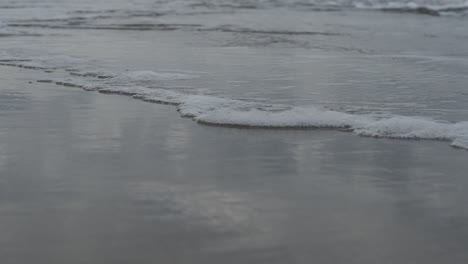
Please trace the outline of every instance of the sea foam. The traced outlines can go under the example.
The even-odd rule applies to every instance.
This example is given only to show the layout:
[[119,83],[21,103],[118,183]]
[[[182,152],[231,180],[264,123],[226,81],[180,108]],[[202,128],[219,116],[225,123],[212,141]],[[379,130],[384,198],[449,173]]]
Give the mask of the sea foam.
[[328,110],[316,107],[295,107],[283,105],[261,103],[250,101],[196,94],[186,94],[166,89],[159,89],[136,86],[132,87],[120,86],[110,86],[99,84],[93,86],[82,84],[68,80],[68,82],[74,83],[79,87],[104,93],[110,93],[128,95],[140,100],[164,104],[171,104],[176,106],[179,113],[184,117],[188,117],[201,124],[243,128],[295,129],[338,129],[353,132],[362,136],[399,139],[418,139],[450,141],[452,146],[460,148],[468,149],[468,122],[462,122],[454,123],[422,117],[400,116],[396,115],[384,118],[380,118],[373,115],[360,115]]

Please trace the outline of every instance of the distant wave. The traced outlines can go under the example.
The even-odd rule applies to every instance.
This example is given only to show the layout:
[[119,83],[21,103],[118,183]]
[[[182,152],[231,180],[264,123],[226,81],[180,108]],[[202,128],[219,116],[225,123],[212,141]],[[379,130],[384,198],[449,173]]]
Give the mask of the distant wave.
[[465,14],[468,10],[468,3],[465,3],[456,5],[442,4],[438,5],[426,4],[419,4],[412,2],[407,3],[391,2],[384,4],[367,4],[358,2],[353,5],[357,8],[362,9],[377,10],[390,12],[411,13],[436,16],[455,14]]
[[[450,0],[396,0],[390,1],[378,0],[245,0],[174,0],[170,1],[159,1],[145,8],[140,5],[131,5],[125,8],[118,6],[102,6],[90,8],[62,3],[52,7],[44,5],[29,3],[32,5],[0,5],[1,14],[7,14],[12,17],[2,17],[3,24],[0,23],[0,37],[33,36],[42,36],[34,32],[20,31],[19,28],[31,30],[37,28],[60,29],[99,30],[154,31],[174,31],[178,30],[195,31],[216,31],[236,34],[281,35],[297,36],[302,35],[322,35],[335,36],[340,34],[335,32],[282,30],[277,28],[257,28],[255,24],[249,25],[207,25],[195,23],[165,23],[156,19],[167,15],[188,16],[216,13],[220,14],[231,13],[247,9],[290,8],[307,12],[335,11],[346,10],[364,10],[427,15],[434,16],[461,16],[468,15],[468,1]],[[11,12],[12,8],[20,9]]]
[[338,36],[343,34],[334,32],[320,31],[305,31],[289,30],[267,29],[260,29],[240,27],[233,25],[223,25],[212,27],[205,27],[201,24],[168,23],[124,23],[102,24],[97,24],[89,23],[84,19],[71,18],[70,20],[64,19],[26,20],[13,22],[8,24],[8,27],[13,28],[39,28],[62,29],[113,30],[151,31],[164,31],[187,30],[209,32],[220,32],[246,34],[276,35],[297,36],[315,36],[319,35],[326,36]]
[[[450,14],[465,14],[468,10],[468,1],[456,0],[412,0],[414,1],[400,0],[389,1],[383,0],[284,0],[280,1],[276,0],[222,0],[200,1],[196,0],[190,1],[177,0],[170,4],[171,6],[214,9],[219,8],[244,9],[258,9],[276,7],[306,7],[314,11],[334,11],[346,9],[355,9],[376,10],[393,12],[410,13],[438,16]],[[174,2],[180,4],[174,4]]]
[[[168,15],[190,16],[195,15],[232,13],[243,10],[278,8],[286,8],[314,12],[349,10],[364,10],[441,16],[450,15],[464,16],[468,14],[468,0],[395,0],[391,1],[383,0],[172,0],[170,1],[157,1],[153,4],[121,6],[102,6],[90,8],[84,8],[83,6],[61,3],[56,6],[47,6],[30,3],[32,5],[0,5],[0,11],[11,13],[8,9],[16,8],[26,10],[14,12],[15,16],[3,22],[12,27],[26,27],[72,29],[132,30],[170,30],[199,28],[203,25],[151,23],[122,24],[115,22],[127,19],[144,18],[156,18]],[[271,34],[277,33],[272,30]],[[255,33],[254,29],[250,31]]]
[[199,76],[185,73],[141,71],[119,73],[100,71],[85,71],[86,62],[79,59],[65,56],[58,56],[31,58],[5,55],[0,57],[0,65],[46,70],[45,71],[64,69],[73,76],[62,80],[38,80],[38,81],[103,93],[127,95],[140,100],[157,103],[175,105],[181,116],[191,118],[201,124],[242,128],[297,129],[336,129],[352,132],[362,136],[402,139],[420,139],[449,141],[451,146],[468,150],[468,122],[460,122],[456,123],[434,120],[429,118],[397,115],[382,117],[370,114],[360,115],[328,110],[313,106],[305,107],[299,107],[231,98],[224,98],[201,93],[198,89],[191,92],[161,88],[157,83],[185,79],[197,78]]

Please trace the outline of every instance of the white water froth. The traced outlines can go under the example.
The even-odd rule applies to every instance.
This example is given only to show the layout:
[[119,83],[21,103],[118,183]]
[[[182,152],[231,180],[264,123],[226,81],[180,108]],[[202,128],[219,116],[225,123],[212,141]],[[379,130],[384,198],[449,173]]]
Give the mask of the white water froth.
[[466,138],[457,138],[459,139],[455,139],[451,144],[451,146],[458,148],[460,148],[468,150],[468,139]]
[[86,83],[74,80],[66,81],[87,90],[94,90],[104,93],[111,93],[128,95],[141,100],[158,103],[176,105],[178,111],[184,117],[189,117],[202,124],[246,128],[266,128],[279,129],[283,128],[298,129],[311,129],[316,128],[339,129],[350,131],[362,136],[402,139],[420,139],[450,141],[452,146],[460,148],[468,149],[468,122],[451,123],[422,117],[394,116],[386,118],[378,117],[374,115],[361,115],[351,114],[314,107],[293,107],[284,105],[260,103],[251,101],[223,98],[208,95],[192,94],[186,94],[167,89],[153,88],[138,86],[131,87]]

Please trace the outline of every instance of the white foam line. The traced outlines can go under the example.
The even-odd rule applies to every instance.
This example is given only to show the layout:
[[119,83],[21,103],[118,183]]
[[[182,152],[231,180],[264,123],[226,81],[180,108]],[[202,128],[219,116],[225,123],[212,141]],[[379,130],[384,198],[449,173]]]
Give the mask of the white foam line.
[[[468,122],[451,123],[422,117],[394,116],[378,117],[374,115],[360,115],[322,109],[317,107],[295,107],[248,100],[232,99],[206,95],[180,93],[173,90],[157,88],[150,88],[143,86],[151,81],[152,86],[161,80],[166,81],[190,78],[196,78],[196,76],[176,73],[158,73],[146,71],[128,72],[120,74],[106,73],[105,78],[99,78],[100,73],[74,71],[69,73],[77,76],[55,84],[101,92],[128,95],[140,100],[158,103],[176,105],[178,110],[183,117],[189,117],[198,122],[204,124],[223,126],[231,126],[249,128],[317,128],[344,129],[363,136],[379,137],[401,139],[421,139],[450,141],[451,146],[468,150]],[[33,63],[45,68],[50,64],[54,66],[73,64],[80,62],[73,58],[65,57],[53,57],[50,62],[43,58],[26,62],[17,61],[13,66],[21,67],[22,63],[29,65]]]
[[317,128],[344,129],[362,136],[401,139],[421,139],[451,141],[451,146],[468,149],[468,122],[450,123],[422,117],[394,116],[381,119],[371,115],[358,115],[321,109],[316,107],[291,107],[279,105],[273,105],[222,98],[204,95],[189,95],[162,89],[152,89],[141,87],[128,88],[124,87],[100,88],[99,92],[126,94],[145,101],[176,105],[178,110],[182,116],[191,118],[199,123],[211,125],[251,128]]

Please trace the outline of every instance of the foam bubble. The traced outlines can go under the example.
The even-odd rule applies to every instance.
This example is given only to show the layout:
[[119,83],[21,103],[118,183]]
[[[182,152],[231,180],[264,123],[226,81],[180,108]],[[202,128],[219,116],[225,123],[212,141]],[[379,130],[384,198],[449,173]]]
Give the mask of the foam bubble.
[[348,129],[365,123],[369,121],[369,117],[353,115],[334,111],[325,110],[313,107],[301,108],[293,108],[286,110],[273,111],[266,107],[256,107],[248,109],[237,109],[229,107],[220,107],[220,108],[207,111],[195,117],[197,121],[210,124],[249,127],[280,128],[337,128]]

